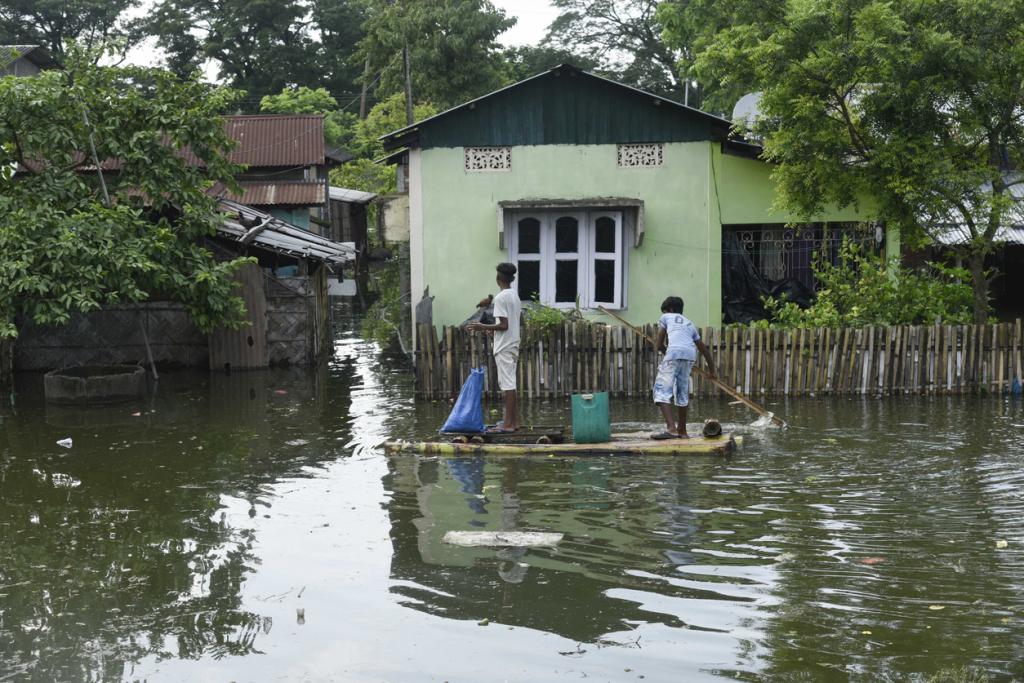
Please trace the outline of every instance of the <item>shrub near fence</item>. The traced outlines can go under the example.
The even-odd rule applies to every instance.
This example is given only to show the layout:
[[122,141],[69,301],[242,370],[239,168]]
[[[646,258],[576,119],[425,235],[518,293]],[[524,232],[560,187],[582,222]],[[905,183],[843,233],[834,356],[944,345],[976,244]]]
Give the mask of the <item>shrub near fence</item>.
[[[1023,368],[1021,319],[1014,322],[985,325],[943,325],[784,330],[741,327],[705,328],[700,332],[715,359],[720,379],[749,395],[791,396],[1004,393],[1019,389]],[[520,395],[526,398],[564,397],[577,392],[606,391],[618,396],[649,396],[660,357],[641,336],[629,328],[569,321],[539,339],[521,344],[518,383]],[[487,366],[485,394],[495,397],[499,394],[489,335],[444,326],[439,337],[432,326],[420,325],[417,330],[416,373],[417,397],[428,399],[455,397],[471,367]],[[695,395],[716,396],[722,392],[695,374],[691,386]],[[648,336],[655,337],[654,325],[643,328]]]

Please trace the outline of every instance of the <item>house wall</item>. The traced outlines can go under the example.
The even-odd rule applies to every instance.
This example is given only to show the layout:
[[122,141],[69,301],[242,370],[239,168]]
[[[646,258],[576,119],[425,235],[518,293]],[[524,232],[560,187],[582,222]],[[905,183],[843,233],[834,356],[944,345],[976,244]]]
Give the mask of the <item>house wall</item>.
[[265,210],[275,217],[290,223],[295,226],[306,230],[310,230],[310,209],[306,207],[287,208],[285,207],[270,207]]
[[[616,145],[545,145],[513,147],[511,172],[466,173],[463,148],[431,148],[411,154],[413,183],[410,188],[412,287],[415,304],[427,285],[434,296],[433,323],[454,324],[466,319],[481,296],[496,292],[494,265],[509,258],[508,249],[498,248],[497,206],[499,201],[615,197],[642,199],[645,204],[645,235],[642,247],[627,246],[626,319],[637,323],[657,320],[661,301],[669,294],[678,294],[688,301],[687,313],[698,325],[717,324],[721,314],[716,272],[720,269],[721,236],[719,223],[709,215],[709,157],[712,145],[707,142],[665,143],[662,167],[618,167]],[[422,240],[416,240],[417,221],[422,220]]]
[[[67,325],[60,327],[43,327],[26,322],[22,326],[14,347],[14,370],[37,371],[84,364],[147,363],[147,358],[142,328],[145,327],[155,362],[164,367],[210,367],[209,337],[197,328],[181,305],[168,302],[148,302],[129,306],[113,306],[85,314],[74,314]],[[265,339],[266,355],[270,365],[311,365],[328,347],[326,272],[321,268],[312,276],[262,278],[262,293],[265,298]]]
[[[798,219],[775,205],[776,185],[771,178],[771,166],[761,161],[723,154],[717,142],[665,143],[662,167],[619,167],[616,145],[550,145],[512,147],[512,170],[504,172],[465,172],[463,147],[414,150],[410,157],[413,182],[410,187],[411,266],[413,305],[428,285],[433,296],[433,320],[436,325],[455,324],[465,319],[482,296],[495,292],[494,265],[509,258],[509,249],[499,249],[497,208],[500,201],[543,199],[568,200],[607,197],[642,199],[645,209],[645,235],[641,247],[627,246],[626,306],[621,316],[636,324],[657,320],[661,301],[670,293],[684,297],[687,315],[699,326],[721,324],[721,224],[787,223]],[[828,208],[812,221],[864,221],[872,219],[873,203],[867,201],[842,209]],[[898,234],[887,236],[889,253],[898,253]]]
[[[777,184],[772,178],[773,165],[757,160],[722,153],[720,147],[715,145],[711,159],[714,183],[713,194],[721,208],[721,223],[727,225],[785,223],[798,220],[795,216],[776,205],[777,193]],[[877,205],[872,198],[866,197],[857,203],[841,209],[830,206],[807,222],[861,222],[875,220]],[[899,231],[891,226],[886,229],[885,249],[887,253],[897,258],[900,252]]]

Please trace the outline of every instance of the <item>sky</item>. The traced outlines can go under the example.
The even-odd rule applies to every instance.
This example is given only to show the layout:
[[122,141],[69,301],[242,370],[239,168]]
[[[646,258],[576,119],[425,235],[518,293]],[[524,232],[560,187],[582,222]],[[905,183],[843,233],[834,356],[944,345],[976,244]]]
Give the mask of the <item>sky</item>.
[[548,25],[555,19],[558,14],[557,10],[546,0],[491,0],[496,7],[504,10],[507,15],[517,17],[517,24],[511,29],[498,37],[499,42],[507,46],[531,45],[537,43],[544,37]]

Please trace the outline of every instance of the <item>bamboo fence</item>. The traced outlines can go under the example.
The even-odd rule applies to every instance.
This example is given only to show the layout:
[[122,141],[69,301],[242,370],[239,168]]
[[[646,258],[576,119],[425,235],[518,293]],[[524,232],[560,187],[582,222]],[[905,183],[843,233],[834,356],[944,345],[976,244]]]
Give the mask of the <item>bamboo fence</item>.
[[[742,393],[754,396],[790,396],[940,394],[1004,393],[1019,391],[1022,373],[1022,323],[1017,321],[984,325],[951,325],[883,326],[837,329],[820,328],[783,330],[748,327],[705,328],[700,332],[715,361],[719,378]],[[638,333],[625,327],[569,321],[540,337],[521,342],[518,371],[518,388],[521,398],[563,397],[578,392],[607,391],[616,396],[649,396],[660,357]],[[497,376],[491,353],[491,337],[481,333],[471,333],[459,327],[444,327],[438,335],[431,325],[419,325],[415,358],[417,398],[446,399],[457,395],[471,368],[486,366],[485,394],[498,395]],[[691,391],[698,396],[717,396],[722,392],[701,377],[693,375]],[[653,338],[656,331],[653,325],[640,329]]]

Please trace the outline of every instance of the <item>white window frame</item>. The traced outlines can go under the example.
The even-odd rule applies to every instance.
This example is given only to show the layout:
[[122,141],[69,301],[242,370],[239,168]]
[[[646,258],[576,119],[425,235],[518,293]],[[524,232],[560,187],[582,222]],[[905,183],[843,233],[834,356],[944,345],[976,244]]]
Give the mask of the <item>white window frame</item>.
[[[577,302],[554,302],[556,288],[556,260],[577,260],[577,290],[580,308],[592,309],[599,305],[609,309],[624,309],[626,304],[627,242],[625,232],[626,228],[622,211],[598,209],[590,210],[535,209],[514,212],[510,217],[508,248],[510,261],[518,265],[522,261],[540,261],[539,299],[542,304],[566,310],[575,307]],[[615,260],[614,287],[614,301],[597,301],[595,295],[596,286],[594,260]],[[578,252],[556,253],[556,224],[558,219],[567,216],[575,218],[578,222]],[[518,253],[518,238],[519,222],[527,218],[535,218],[540,224],[540,255]],[[597,252],[596,221],[603,217],[610,218],[615,221],[615,252]]]
[[[588,285],[586,289],[592,308],[598,305],[611,309],[619,309],[623,307],[623,296],[624,280],[623,217],[621,211],[593,211],[588,214],[588,227],[587,234],[590,243],[589,248],[587,272]],[[596,282],[595,265],[597,260],[614,260],[614,296],[612,301],[598,301],[596,297]],[[615,224],[615,252],[597,252],[597,221],[602,218],[611,218]]]

